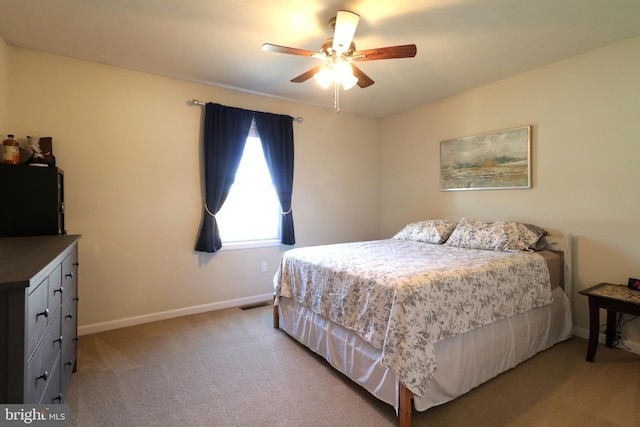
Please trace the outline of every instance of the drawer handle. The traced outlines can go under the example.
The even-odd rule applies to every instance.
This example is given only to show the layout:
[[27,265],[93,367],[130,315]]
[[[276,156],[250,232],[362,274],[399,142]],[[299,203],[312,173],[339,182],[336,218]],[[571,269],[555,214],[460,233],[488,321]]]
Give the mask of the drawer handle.
[[44,379],[42,380],[47,381],[49,377],[49,375],[48,371],[45,370],[44,373],[36,378],[36,382],[41,379]]
[[71,366],[73,364],[73,360],[71,359],[69,359],[65,364],[65,366]]
[[77,302],[78,300],[79,302],[79,297],[76,297],[72,299]]
[[63,340],[63,336],[59,336],[59,338],[58,338],[53,341],[54,343],[58,342],[58,343],[62,344]]
[[62,399],[62,395],[60,392],[54,399],[53,397],[53,401],[61,401]]
[[73,319],[73,313],[71,313],[67,315],[66,314],[65,318]]
[[58,289],[54,290],[54,295],[59,292],[60,293],[62,294],[64,290],[63,286],[62,286]]
[[77,261],[72,264],[77,267],[79,266],[79,261],[78,263]]
[[71,273],[68,273],[64,276],[68,277],[73,278],[74,276],[73,272],[69,272]]
[[44,312],[38,313],[37,312],[36,318],[37,320],[39,316],[45,316],[43,317],[48,318],[49,314],[49,312],[48,308],[43,311]]
[[79,337],[76,337],[71,340],[78,342],[76,341],[79,341]]

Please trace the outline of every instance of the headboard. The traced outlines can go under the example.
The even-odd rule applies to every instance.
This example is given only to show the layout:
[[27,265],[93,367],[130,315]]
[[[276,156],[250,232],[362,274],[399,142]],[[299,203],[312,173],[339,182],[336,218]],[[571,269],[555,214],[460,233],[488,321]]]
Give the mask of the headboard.
[[550,247],[549,250],[563,253],[564,270],[563,289],[571,302],[573,297],[572,276],[572,237],[570,233],[564,233],[564,236],[545,236]]

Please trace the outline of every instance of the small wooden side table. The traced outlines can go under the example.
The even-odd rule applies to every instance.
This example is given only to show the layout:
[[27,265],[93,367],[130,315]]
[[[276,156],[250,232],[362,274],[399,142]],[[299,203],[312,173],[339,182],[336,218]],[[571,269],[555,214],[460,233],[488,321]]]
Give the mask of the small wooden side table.
[[594,361],[598,343],[600,318],[599,313],[599,309],[607,309],[606,346],[612,348],[615,337],[616,312],[640,316],[640,291],[631,290],[624,285],[619,285],[607,283],[600,283],[600,284],[579,292],[579,293],[587,296],[589,302],[590,324],[589,339],[586,359],[589,363]]

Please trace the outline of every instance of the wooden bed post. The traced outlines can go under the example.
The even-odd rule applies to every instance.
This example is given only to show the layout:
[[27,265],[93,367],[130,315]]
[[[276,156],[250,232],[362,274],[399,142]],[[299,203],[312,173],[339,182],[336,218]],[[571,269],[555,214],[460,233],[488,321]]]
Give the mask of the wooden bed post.
[[278,305],[276,305],[276,297],[274,294],[273,303],[273,328],[278,329],[279,329],[279,312]]
[[411,427],[412,403],[413,393],[401,383],[399,385],[399,409],[398,413],[399,417],[399,427]]

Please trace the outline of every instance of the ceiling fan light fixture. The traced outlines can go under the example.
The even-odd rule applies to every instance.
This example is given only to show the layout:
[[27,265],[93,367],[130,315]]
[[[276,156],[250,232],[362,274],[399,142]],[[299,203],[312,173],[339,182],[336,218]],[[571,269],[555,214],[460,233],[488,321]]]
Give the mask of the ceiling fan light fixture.
[[344,90],[347,90],[351,88],[358,82],[358,78],[353,75],[353,70],[350,63],[344,60],[340,60],[335,63],[334,68],[334,76],[335,80],[343,85]]
[[348,90],[355,86],[359,79],[352,74],[348,75],[343,77],[341,80],[344,90]]
[[323,89],[327,89],[331,83],[333,79],[333,74],[330,69],[326,68],[328,67],[323,67],[321,70],[314,75],[314,78]]

